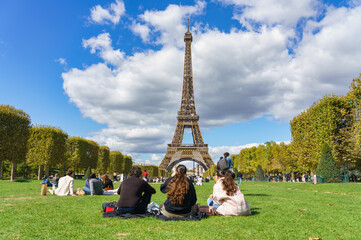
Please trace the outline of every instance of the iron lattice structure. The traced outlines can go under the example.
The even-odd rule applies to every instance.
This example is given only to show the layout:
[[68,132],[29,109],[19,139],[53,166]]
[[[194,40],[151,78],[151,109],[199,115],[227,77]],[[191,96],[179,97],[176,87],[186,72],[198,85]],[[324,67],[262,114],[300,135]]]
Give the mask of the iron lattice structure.
[[[183,76],[183,84],[181,104],[177,117],[177,124],[173,138],[172,143],[168,144],[167,151],[159,167],[170,171],[177,163],[188,160],[195,161],[206,170],[215,164],[208,153],[208,145],[204,144],[199,125],[199,117],[196,113],[193,84],[192,61],[191,50],[192,34],[189,30],[189,23],[188,25],[188,29],[184,36],[185,46],[184,71]],[[193,144],[182,145],[183,136],[185,128],[191,128],[193,139]]]

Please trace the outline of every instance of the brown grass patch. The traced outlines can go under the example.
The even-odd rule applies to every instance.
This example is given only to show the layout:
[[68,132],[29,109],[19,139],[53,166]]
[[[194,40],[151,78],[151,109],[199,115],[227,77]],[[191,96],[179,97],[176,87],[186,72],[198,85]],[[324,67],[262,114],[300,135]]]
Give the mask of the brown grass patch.
[[118,233],[115,235],[120,236],[127,236],[131,234],[129,233]]
[[8,200],[31,200],[36,198],[30,197],[19,197],[17,198],[7,198],[3,199],[7,201]]

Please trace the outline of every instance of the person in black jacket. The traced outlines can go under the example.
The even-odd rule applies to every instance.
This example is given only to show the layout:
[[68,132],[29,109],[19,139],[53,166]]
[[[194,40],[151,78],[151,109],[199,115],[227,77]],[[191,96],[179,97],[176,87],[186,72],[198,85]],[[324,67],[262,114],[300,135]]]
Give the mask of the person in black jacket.
[[120,196],[118,203],[118,208],[117,210],[118,214],[129,213],[137,213],[141,214],[146,212],[148,204],[149,204],[151,199],[151,195],[156,193],[156,190],[152,187],[146,182],[139,177],[142,175],[142,171],[140,167],[134,166],[130,171],[130,177],[123,181],[119,188],[117,192]]
[[179,165],[176,169],[174,176],[167,179],[164,184],[161,185],[160,189],[162,193],[166,193],[168,196],[166,200],[162,209],[163,215],[167,217],[177,217],[179,218],[188,216],[198,212],[198,206],[196,203],[197,199],[195,189],[193,185],[186,175],[187,170],[184,165]]
[[[117,193],[120,195],[119,200],[117,204],[116,215],[128,213],[138,214],[142,214],[146,212],[148,204],[149,204],[151,199],[151,195],[156,193],[156,190],[152,187],[146,182],[142,179],[140,177],[142,173],[141,168],[136,166],[131,169],[129,173],[130,177],[124,180],[118,189]],[[111,205],[111,203],[103,203],[103,209],[105,212],[106,207]]]
[[107,174],[105,174],[101,177],[102,185],[103,189],[108,190],[113,190],[114,188],[113,183]]

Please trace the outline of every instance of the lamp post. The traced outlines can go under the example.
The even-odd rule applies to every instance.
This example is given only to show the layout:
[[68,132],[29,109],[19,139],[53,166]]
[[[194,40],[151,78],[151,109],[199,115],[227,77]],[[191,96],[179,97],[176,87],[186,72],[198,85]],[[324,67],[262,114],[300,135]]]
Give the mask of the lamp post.
[[269,177],[268,164],[268,143],[270,142],[267,142],[265,143],[266,147],[266,153],[267,167],[267,181],[269,181]]

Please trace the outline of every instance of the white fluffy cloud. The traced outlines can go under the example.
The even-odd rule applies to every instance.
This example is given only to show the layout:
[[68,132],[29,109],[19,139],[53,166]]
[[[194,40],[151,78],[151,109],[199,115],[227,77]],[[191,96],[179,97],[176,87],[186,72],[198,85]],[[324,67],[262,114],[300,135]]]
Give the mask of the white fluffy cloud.
[[90,11],[90,19],[89,17],[90,22],[100,24],[106,24],[113,23],[114,25],[119,23],[121,16],[125,14],[125,9],[124,2],[119,0],[116,0],[115,3],[111,3],[109,7],[105,8],[99,5],[94,6]]
[[97,37],[93,37],[87,40],[83,40],[83,45],[84,49],[89,47],[91,49],[91,53],[95,54],[98,50],[99,56],[103,59],[105,63],[108,63],[114,65],[120,65],[124,57],[124,53],[119,50],[114,50],[112,46],[112,40],[110,39],[110,35],[107,33],[102,33],[104,34],[99,34]]
[[[347,8],[328,8],[323,19],[319,22],[308,19],[303,33],[303,37],[290,53],[290,41],[295,35],[294,24],[301,18],[308,18],[317,12],[313,7],[314,1],[305,1],[301,3],[290,1],[292,9],[286,8],[284,1],[276,1],[282,11],[287,11],[287,15],[278,14],[270,16],[263,14],[268,5],[262,6],[255,3],[244,10],[242,17],[262,23],[260,29],[244,31],[235,29],[227,33],[216,29],[193,29],[193,64],[196,105],[201,127],[211,127],[249,120],[266,115],[279,119],[289,120],[325,94],[332,93],[341,94],[346,93],[351,80],[360,73],[359,62],[361,54],[361,7]],[[132,29],[135,34],[139,34],[143,40],[161,45],[160,50],[150,50],[126,56],[120,49],[114,49],[111,43],[111,37],[107,32],[83,41],[84,48],[89,48],[91,53],[99,55],[103,61],[80,69],[74,68],[62,74],[65,92],[86,117],[107,125],[108,127],[92,134],[93,139],[114,149],[119,149],[127,153],[165,153],[167,145],[171,140],[176,124],[176,115],[180,103],[184,52],[182,48],[186,17],[192,14],[204,14],[206,6],[204,2],[199,2],[193,6],[180,6],[170,5],[163,11],[145,11],[133,25]],[[216,157],[227,148],[230,153],[238,153],[241,146],[227,147],[210,147],[211,156]],[[232,4],[249,6],[251,2],[241,0]],[[153,161],[156,157],[152,156],[149,160]]]
[[291,27],[296,25],[300,20],[300,19],[312,17],[317,13],[318,2],[314,0],[256,0],[258,1],[251,0],[219,0],[220,2],[236,6],[233,17],[238,20],[242,24],[249,29],[254,28],[258,24],[271,26],[277,24],[287,27]]
[[202,14],[204,10],[206,5],[204,1],[199,1],[193,6],[186,6],[170,5],[163,11],[146,11],[138,17],[143,24],[138,23],[133,25],[132,30],[134,33],[140,35],[144,42],[150,41],[150,33],[157,34],[152,42],[155,42],[156,44],[169,45],[174,45],[180,47],[183,45],[183,38],[181,37],[184,33],[186,29],[184,25],[184,19],[192,15],[197,15]]

